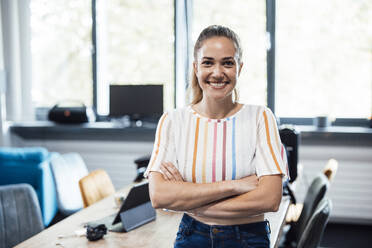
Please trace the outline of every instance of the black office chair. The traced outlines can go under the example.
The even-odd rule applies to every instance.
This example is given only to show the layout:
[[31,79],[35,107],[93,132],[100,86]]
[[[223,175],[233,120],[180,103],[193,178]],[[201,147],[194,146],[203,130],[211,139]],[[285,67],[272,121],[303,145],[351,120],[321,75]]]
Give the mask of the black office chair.
[[296,180],[297,176],[297,171],[298,159],[300,140],[300,132],[292,125],[282,125],[277,129],[279,129],[279,133],[281,141],[284,146],[285,147],[288,161],[289,178],[289,182],[291,183]]
[[12,247],[38,233],[44,229],[40,207],[35,190],[28,184],[14,184],[10,185],[0,186],[0,247],[5,248]]
[[295,181],[297,177],[298,156],[298,152],[300,141],[300,132],[296,130],[295,126],[291,125],[282,125],[278,128],[279,130],[280,138],[285,148],[288,163],[289,179],[283,183],[283,195],[289,195],[292,204],[296,204],[296,199],[293,191],[291,188],[291,183]]
[[298,244],[297,248],[317,248],[321,241],[324,231],[329,219],[331,208],[332,210],[332,203],[330,199],[326,198],[319,202],[318,206],[311,217],[306,226],[302,234]]
[[299,241],[305,229],[305,228],[319,203],[324,197],[329,186],[329,182],[326,176],[321,172],[312,182],[307,192],[304,200],[303,207],[301,214],[297,222],[291,222],[289,231],[285,234],[285,238],[284,247],[297,247]]

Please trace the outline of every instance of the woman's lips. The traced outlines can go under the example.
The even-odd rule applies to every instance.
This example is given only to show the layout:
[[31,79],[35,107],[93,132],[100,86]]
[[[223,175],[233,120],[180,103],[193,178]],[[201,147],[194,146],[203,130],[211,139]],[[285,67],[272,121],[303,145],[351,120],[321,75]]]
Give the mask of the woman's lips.
[[208,81],[206,82],[214,88],[220,89],[225,87],[229,82],[210,82]]

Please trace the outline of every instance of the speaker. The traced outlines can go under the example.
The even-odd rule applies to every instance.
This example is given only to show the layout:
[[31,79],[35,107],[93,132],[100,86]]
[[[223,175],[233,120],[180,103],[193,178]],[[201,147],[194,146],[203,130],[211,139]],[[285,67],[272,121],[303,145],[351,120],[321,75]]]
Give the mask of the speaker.
[[48,119],[55,122],[60,123],[68,123],[72,124],[77,123],[84,123],[89,121],[93,121],[95,120],[95,116],[93,111],[91,108],[87,108],[84,104],[81,103],[80,106],[70,106],[68,105],[64,106],[61,104],[57,104],[53,106],[50,110],[48,114]]

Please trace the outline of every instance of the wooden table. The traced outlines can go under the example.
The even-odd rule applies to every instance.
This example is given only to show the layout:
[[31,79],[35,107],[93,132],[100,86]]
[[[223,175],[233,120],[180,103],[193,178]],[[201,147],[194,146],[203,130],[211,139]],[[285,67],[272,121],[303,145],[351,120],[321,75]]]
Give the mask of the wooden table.
[[[182,213],[168,212],[161,210],[157,210],[157,215],[156,220],[127,233],[108,232],[103,239],[95,242],[89,242],[85,236],[76,236],[74,231],[83,229],[84,223],[96,220],[117,212],[118,208],[115,205],[113,196],[111,196],[74,214],[25,241],[16,246],[18,248],[36,248],[67,247],[71,248],[84,247],[137,247],[135,248],[150,247],[160,248],[167,247],[173,247],[173,243],[175,239]],[[265,216],[270,222],[271,226],[271,247],[277,247],[287,211],[289,204],[289,198],[283,197],[279,210],[275,213],[270,213]],[[129,191],[129,187],[121,191],[125,193]]]

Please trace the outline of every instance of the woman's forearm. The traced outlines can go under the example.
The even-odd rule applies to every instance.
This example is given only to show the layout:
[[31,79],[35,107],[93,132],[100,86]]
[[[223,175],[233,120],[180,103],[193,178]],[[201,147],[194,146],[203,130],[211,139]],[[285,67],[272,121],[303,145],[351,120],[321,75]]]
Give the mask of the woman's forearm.
[[161,173],[157,172],[151,172],[149,176],[150,190],[150,196],[154,208],[168,208],[166,209],[185,211],[197,208],[225,198],[241,194],[249,191],[255,188],[253,181],[248,179],[244,180],[224,181],[212,183],[194,183],[179,181],[170,181],[164,179]]
[[191,210],[190,213],[201,217],[220,218],[222,219],[227,218],[236,218],[247,217],[268,212],[276,212],[278,209],[281,201],[282,193],[282,185],[281,176],[276,175],[274,176],[265,176],[260,179],[258,187],[250,192],[227,199],[221,200],[217,202],[211,203],[196,209]]

